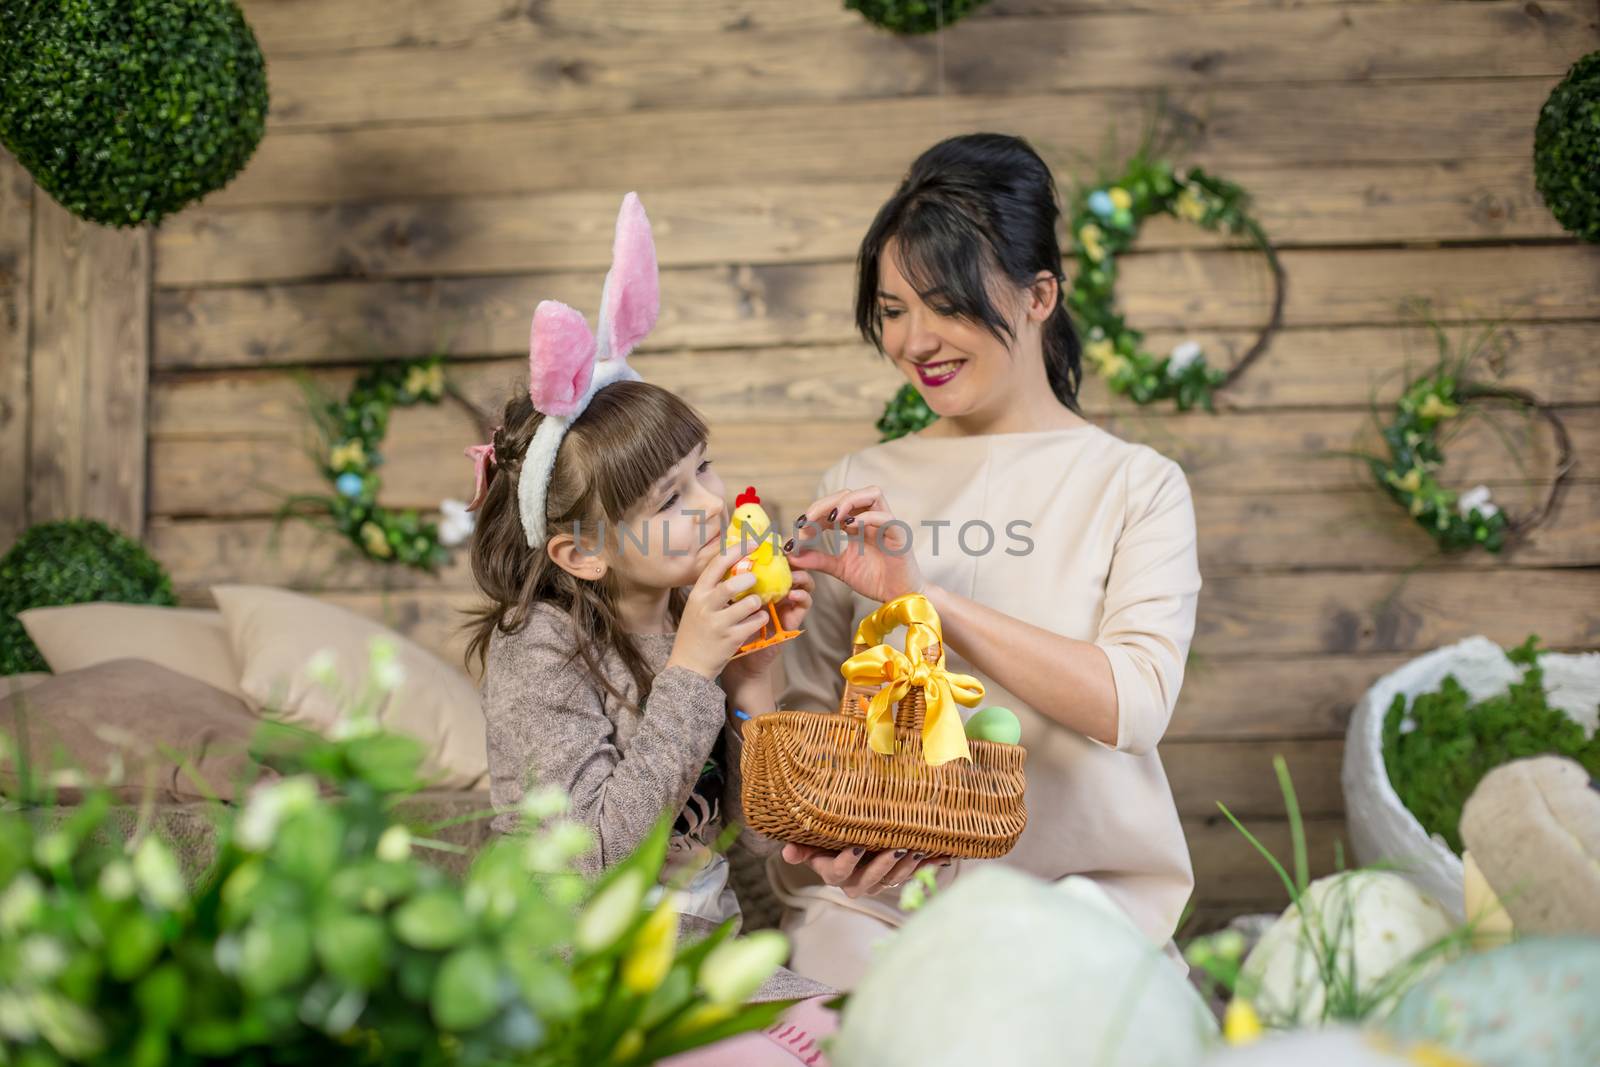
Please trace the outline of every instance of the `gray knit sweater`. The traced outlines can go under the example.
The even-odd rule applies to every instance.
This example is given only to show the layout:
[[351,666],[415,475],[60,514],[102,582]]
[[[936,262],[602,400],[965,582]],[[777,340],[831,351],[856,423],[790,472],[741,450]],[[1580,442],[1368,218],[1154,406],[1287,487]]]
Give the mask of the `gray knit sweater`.
[[[517,634],[494,633],[489,648],[483,688],[492,803],[498,808],[515,806],[532,783],[556,785],[572,796],[572,818],[588,826],[598,838],[598,850],[585,859],[594,870],[626,858],[665,812],[682,813],[689,832],[674,834],[675,851],[714,840],[724,824],[717,804],[727,796],[693,796],[726,724],[725,694],[717,683],[681,666],[663,669],[674,645],[674,634],[633,635],[655,680],[641,713],[625,706],[588,675],[581,658],[566,662],[575,644],[569,619],[558,607],[540,603]],[[612,684],[637,704],[638,691],[615,649],[604,649],[600,667]],[[491,825],[502,831],[513,830],[519,817],[513,812],[496,816]],[[724,766],[723,783],[735,780]]]
[[[674,634],[633,635],[654,677],[642,714],[625,707],[586,673],[581,657],[566,664],[574,639],[566,614],[550,604],[537,604],[523,630],[511,636],[496,632],[491,639],[482,689],[492,804],[498,808],[515,807],[531,783],[558,785],[572,797],[572,817],[593,829],[600,846],[581,862],[589,871],[616,863],[630,854],[664,812],[682,813],[678,823],[689,831],[674,834],[674,851],[686,852],[714,840],[726,823],[740,821],[738,760],[741,740],[727,722],[725,693],[717,683],[681,666],[663,669],[673,647]],[[751,999],[757,1001],[815,996],[832,990],[782,969]],[[706,806],[702,774],[721,734],[725,740],[720,812]],[[637,689],[615,650],[607,649],[599,659],[608,679],[637,703]],[[746,829],[737,845],[761,856],[782,847]],[[710,924],[689,915],[684,920],[684,935],[691,940],[709,931]],[[519,815],[509,812],[495,817],[490,825],[503,832],[515,829]]]

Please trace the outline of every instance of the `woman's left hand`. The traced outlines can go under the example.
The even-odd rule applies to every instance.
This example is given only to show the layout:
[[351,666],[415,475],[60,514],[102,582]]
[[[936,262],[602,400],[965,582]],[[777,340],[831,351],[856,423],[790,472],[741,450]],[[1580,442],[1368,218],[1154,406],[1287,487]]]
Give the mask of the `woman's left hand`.
[[[880,487],[875,486],[841,491],[815,501],[801,514],[795,535],[784,546],[792,566],[802,567],[834,576],[862,596],[885,603],[907,593],[922,592],[926,584],[913,550],[908,524],[895,517]],[[815,531],[830,529],[842,532],[846,540],[837,556],[819,549],[820,539]]]
[[[812,592],[815,587],[814,578],[807,571],[791,565],[792,586],[789,592],[775,604],[782,628],[791,631],[799,629],[812,604]],[[723,683],[725,687],[766,674],[776,662],[782,651],[782,645],[774,645],[729,661],[723,672]]]

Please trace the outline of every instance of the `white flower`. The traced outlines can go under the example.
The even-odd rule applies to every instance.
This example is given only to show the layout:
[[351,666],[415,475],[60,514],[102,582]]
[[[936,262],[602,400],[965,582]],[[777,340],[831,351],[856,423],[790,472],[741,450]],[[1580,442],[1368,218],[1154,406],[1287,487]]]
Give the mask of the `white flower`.
[[567,793],[555,786],[545,786],[527,791],[520,802],[520,810],[523,818],[533,822],[542,822],[549,818],[566,813],[570,807],[570,799]]
[[439,542],[447,547],[455,547],[465,542],[475,530],[475,515],[467,510],[467,503],[460,500],[447,498],[440,503],[441,520],[438,530]]
[[329,692],[336,692],[338,687],[337,662],[334,651],[329,648],[323,648],[314,653],[306,663],[305,673],[313,682]]
[[309,776],[295,776],[266,786],[253,793],[237,824],[237,839],[242,848],[252,851],[264,851],[271,845],[279,826],[287,815],[308,808],[315,802],[317,794],[315,782]]
[[1190,365],[1203,358],[1202,345],[1198,341],[1190,340],[1180,343],[1170,351],[1167,372],[1168,377],[1179,377]]
[[108,901],[122,901],[133,895],[136,887],[132,870],[128,864],[120,860],[113,860],[102,869],[98,882],[99,891]]
[[148,834],[139,844],[133,856],[132,867],[135,881],[149,902],[168,910],[177,910],[185,903],[187,895],[182,875],[175,857],[157,837]]
[[400,825],[392,825],[381,835],[376,847],[377,858],[382,861],[394,863],[402,862],[410,856],[412,837],[407,827]]
[[405,673],[404,668],[399,659],[399,650],[394,641],[384,637],[376,637],[371,640],[369,647],[369,659],[372,682],[382,691],[393,692],[405,681]]
[[1491,502],[1490,489],[1482,484],[1461,494],[1458,500],[1458,509],[1461,516],[1467,519],[1474,509],[1485,519],[1491,518],[1499,513],[1499,508]]

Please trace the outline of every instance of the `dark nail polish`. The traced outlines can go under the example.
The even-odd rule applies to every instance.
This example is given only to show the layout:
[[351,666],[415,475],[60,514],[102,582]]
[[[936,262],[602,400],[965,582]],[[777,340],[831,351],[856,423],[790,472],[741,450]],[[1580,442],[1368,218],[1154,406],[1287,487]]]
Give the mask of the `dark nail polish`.
[[806,515],[802,514],[797,517],[794,524],[797,529],[802,528],[805,524],[807,520]]
[[854,524],[856,520],[856,516],[847,516],[843,521],[843,525],[850,526]]
[[783,544],[783,551],[787,553],[793,551],[796,543],[795,539],[791,537]]
[[860,846],[856,846],[851,849],[851,853],[858,856],[864,854],[864,848]]
[[902,858],[907,855],[908,850],[900,849],[901,850],[896,850],[895,854],[897,858]]
[[829,512],[828,520],[832,521],[836,518],[838,513],[836,508]]
[[951,860],[945,860],[940,863],[941,868],[947,868],[951,866]]
[[922,852],[917,852],[913,854],[913,859],[920,861],[926,858],[926,853]]

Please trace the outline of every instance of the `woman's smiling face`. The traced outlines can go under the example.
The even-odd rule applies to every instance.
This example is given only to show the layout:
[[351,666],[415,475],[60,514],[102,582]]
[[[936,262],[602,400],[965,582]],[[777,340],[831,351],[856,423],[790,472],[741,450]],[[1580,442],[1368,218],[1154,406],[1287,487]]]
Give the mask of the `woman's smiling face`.
[[[897,239],[888,240],[879,261],[878,300],[883,349],[939,416],[961,416],[993,405],[999,397],[1010,397],[1017,384],[1012,380],[1017,363],[1009,346],[978,322],[959,316],[936,287],[919,293],[900,269]],[[1017,294],[1008,287],[996,287],[1008,290],[991,297],[1014,328],[1024,325]]]

